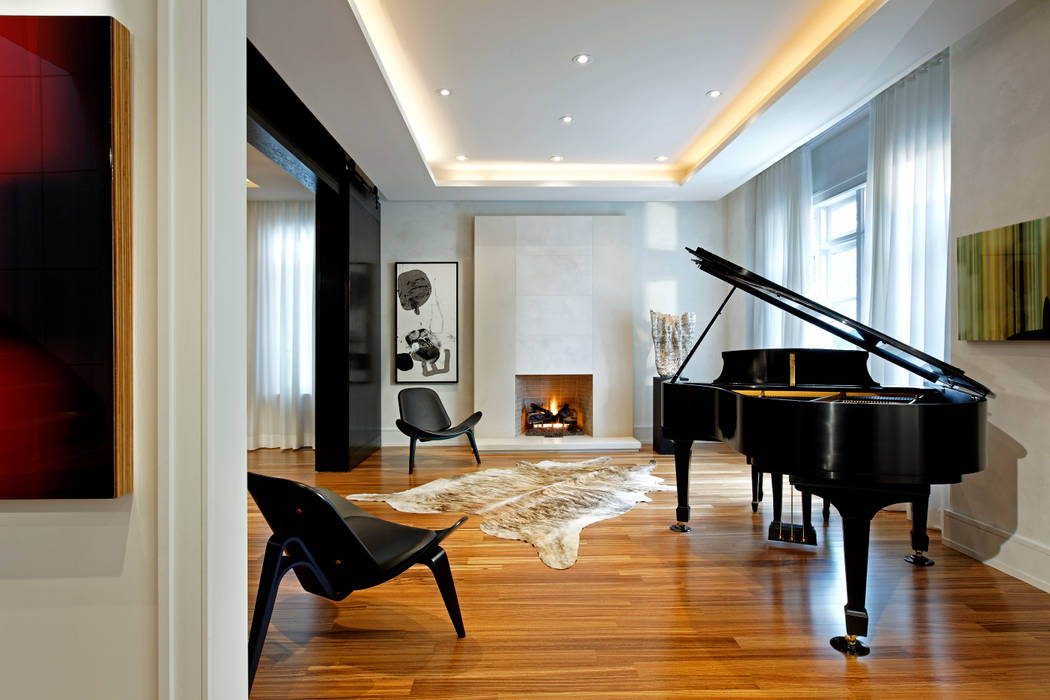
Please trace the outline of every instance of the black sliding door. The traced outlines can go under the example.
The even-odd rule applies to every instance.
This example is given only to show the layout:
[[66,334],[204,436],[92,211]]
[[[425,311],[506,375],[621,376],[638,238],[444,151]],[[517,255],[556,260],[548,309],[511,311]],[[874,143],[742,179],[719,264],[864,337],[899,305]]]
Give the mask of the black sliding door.
[[316,194],[315,273],[315,469],[319,471],[345,471],[357,465],[380,445],[379,331],[379,202],[377,189],[368,182],[355,163],[250,42],[247,47],[248,141]]
[[351,196],[350,209],[348,330],[349,334],[349,464],[354,466],[379,447],[381,430],[380,419],[380,319],[379,315],[380,225],[378,204]]

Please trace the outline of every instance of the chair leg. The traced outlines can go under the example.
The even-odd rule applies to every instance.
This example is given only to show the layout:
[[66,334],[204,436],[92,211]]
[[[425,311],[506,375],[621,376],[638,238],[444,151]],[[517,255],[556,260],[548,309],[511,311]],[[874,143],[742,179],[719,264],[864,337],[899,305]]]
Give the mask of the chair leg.
[[258,588],[248,646],[248,661],[249,691],[253,682],[274,606],[280,580],[287,571],[283,565],[283,544],[271,540],[267,545]]
[[465,637],[465,633],[453,579],[445,551],[440,546],[430,559],[423,562],[431,569],[440,591],[448,613],[459,637]]
[[415,437],[411,437],[410,442],[410,451],[409,474],[412,474],[414,471],[414,463],[416,447],[418,439]]
[[473,451],[477,464],[480,464],[481,462],[479,454],[474,435],[472,429],[468,429],[466,433]]

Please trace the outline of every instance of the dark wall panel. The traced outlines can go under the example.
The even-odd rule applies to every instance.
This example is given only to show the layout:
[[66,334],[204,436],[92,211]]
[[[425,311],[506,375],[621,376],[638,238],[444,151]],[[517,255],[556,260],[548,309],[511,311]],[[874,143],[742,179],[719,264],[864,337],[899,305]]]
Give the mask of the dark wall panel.
[[[379,250],[379,210],[377,189],[369,184],[342,148],[249,41],[248,48],[248,85],[249,141],[304,183],[314,184],[316,196],[315,439],[315,468],[319,471],[345,471],[357,465],[379,446],[380,430],[378,280]],[[302,175],[303,167],[314,174],[316,181]]]

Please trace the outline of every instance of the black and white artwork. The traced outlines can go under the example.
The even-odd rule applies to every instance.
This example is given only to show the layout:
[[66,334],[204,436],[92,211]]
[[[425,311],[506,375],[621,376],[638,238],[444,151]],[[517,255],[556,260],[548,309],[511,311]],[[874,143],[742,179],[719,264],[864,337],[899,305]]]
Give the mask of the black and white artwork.
[[396,308],[395,369],[397,382],[458,382],[458,262],[405,263],[400,261],[396,266]]

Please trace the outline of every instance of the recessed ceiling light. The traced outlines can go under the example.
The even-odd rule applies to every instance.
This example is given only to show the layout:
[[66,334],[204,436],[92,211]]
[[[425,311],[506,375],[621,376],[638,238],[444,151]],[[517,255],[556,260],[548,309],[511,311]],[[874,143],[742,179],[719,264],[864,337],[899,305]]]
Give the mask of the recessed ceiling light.
[[575,63],[582,65],[585,65],[591,62],[592,59],[590,55],[585,53],[574,55],[571,60]]
[[706,92],[706,96],[713,98],[718,98],[722,94],[721,90],[715,89]]
[[446,88],[441,88],[436,91],[438,95],[445,96],[449,96],[453,93],[450,89]]
[[568,124],[572,123],[574,119],[573,116],[569,115],[564,115],[559,118],[559,120],[563,123]]
[[665,155],[660,155],[655,158],[656,161],[660,162],[664,162],[670,159],[669,158],[669,157]]
[[550,160],[554,162],[560,162],[564,160],[564,157],[560,155],[552,155],[551,157],[550,155]]
[[251,180],[246,178],[246,187],[249,188],[259,188],[260,186]]
[[459,161],[465,161],[469,158],[465,155],[460,154],[460,155],[455,156],[456,160]]

